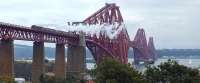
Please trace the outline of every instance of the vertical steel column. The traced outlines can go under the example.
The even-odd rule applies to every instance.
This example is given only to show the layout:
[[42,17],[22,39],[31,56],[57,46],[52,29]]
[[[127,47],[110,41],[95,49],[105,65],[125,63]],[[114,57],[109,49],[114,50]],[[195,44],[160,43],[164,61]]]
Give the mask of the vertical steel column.
[[56,83],[65,83],[63,81],[65,80],[66,76],[66,72],[65,67],[66,69],[65,60],[65,48],[64,44],[56,44],[56,49],[55,64],[55,68],[54,72],[55,72]]
[[83,79],[85,71],[86,65],[85,58],[86,60],[86,50],[85,46],[86,46],[85,42],[85,38],[83,34],[81,34],[79,40],[80,38],[79,45],[73,46],[75,45],[69,45],[67,55],[68,53],[67,58],[67,78],[75,78],[76,82],[78,82],[79,83],[81,79]]
[[8,77],[13,78],[14,76],[14,68],[13,70],[14,66],[14,49],[13,40],[7,39],[9,40],[1,39],[0,44],[0,76],[4,77]]
[[40,77],[43,75],[45,70],[43,69],[45,68],[44,61],[44,43],[42,42],[34,42],[33,49],[33,55],[32,70],[32,83],[40,83]]

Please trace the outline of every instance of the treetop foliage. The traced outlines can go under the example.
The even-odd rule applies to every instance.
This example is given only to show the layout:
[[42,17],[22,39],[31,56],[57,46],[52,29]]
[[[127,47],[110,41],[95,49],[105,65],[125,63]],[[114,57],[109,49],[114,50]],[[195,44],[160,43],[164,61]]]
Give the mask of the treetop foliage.
[[116,60],[109,58],[105,58],[97,67],[95,70],[96,72],[96,82],[99,83],[134,83],[132,82],[139,83],[143,83],[144,81],[142,74],[137,71],[136,70],[132,68],[130,64],[123,64],[119,62]]
[[177,62],[172,60],[168,60],[167,62],[161,63],[161,64],[157,66],[154,66],[150,67],[152,66],[147,67],[147,69],[144,74],[145,76],[145,77],[149,83],[200,83],[200,74],[198,69],[194,69],[187,67],[183,65],[178,64]]

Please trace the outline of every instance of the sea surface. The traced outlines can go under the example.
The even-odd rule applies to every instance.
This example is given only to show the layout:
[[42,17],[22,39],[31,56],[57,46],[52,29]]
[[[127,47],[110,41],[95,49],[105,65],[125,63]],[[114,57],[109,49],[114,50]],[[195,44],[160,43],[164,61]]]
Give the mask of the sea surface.
[[[200,66],[200,59],[172,59],[170,60],[174,60],[178,62],[179,64],[194,68],[198,68],[199,70]],[[154,66],[156,66],[160,64],[161,63],[168,61],[168,59],[159,58],[154,64]],[[95,65],[95,63],[88,63],[86,64],[88,69],[93,69]],[[132,63],[134,60],[130,58],[129,60],[128,58],[128,62],[132,64]]]
[[[170,60],[174,60],[178,62],[179,64],[187,66],[192,68],[196,68],[200,69],[200,58],[195,59],[193,58],[186,59],[180,58],[174,58]],[[160,59],[157,59],[153,65],[156,66],[160,64],[161,63],[166,62],[170,59],[162,58],[158,58]],[[94,63],[86,63],[87,69],[93,69],[94,68],[96,64]],[[132,64],[134,60],[133,58],[129,58],[128,61],[128,63]],[[25,61],[32,62],[32,60],[15,60],[18,61]],[[52,58],[48,58],[49,61],[53,61],[56,59]],[[87,60],[91,60],[94,58],[87,58]],[[142,69],[145,67],[141,65],[141,69]],[[66,60],[67,62],[67,59]],[[140,67],[139,68],[140,70]]]

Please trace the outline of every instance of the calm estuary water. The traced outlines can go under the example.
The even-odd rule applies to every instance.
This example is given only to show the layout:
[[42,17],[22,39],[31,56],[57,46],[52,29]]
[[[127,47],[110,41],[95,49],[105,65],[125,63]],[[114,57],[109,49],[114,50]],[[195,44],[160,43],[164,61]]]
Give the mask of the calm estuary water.
[[[176,58],[178,59],[171,59],[177,61],[179,64],[194,68],[196,68],[200,69],[200,58],[194,59],[195,58],[189,59],[180,59]],[[168,59],[159,58],[154,64],[155,66],[158,65],[163,62],[166,62]],[[90,69],[94,68],[95,64],[96,63],[86,63],[87,68]],[[133,60],[134,59],[130,58],[129,57],[128,62],[132,64]],[[56,60],[53,58],[48,58],[48,60],[52,61]],[[87,58],[87,60],[90,60],[94,58],[92,58]],[[32,62],[32,60],[24,60],[27,61]],[[18,60],[16,61],[20,61],[22,60]],[[22,61],[24,61],[23,59]],[[67,62],[67,59],[66,60]]]
[[[178,63],[189,67],[196,68],[200,68],[200,59],[171,59],[177,61]],[[169,59],[158,59],[155,63],[154,65],[156,65],[154,66],[158,65],[163,62],[165,62]],[[87,63],[87,68],[90,69],[94,68],[94,65],[96,64],[92,63]],[[127,62],[132,63],[133,61],[133,59],[128,59],[129,61]]]

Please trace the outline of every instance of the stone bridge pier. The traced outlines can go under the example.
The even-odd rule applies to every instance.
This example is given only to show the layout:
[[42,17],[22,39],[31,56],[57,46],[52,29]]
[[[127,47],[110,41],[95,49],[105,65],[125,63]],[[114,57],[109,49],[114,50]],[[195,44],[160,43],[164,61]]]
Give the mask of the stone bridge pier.
[[63,81],[65,80],[66,76],[66,66],[65,62],[66,64],[65,59],[65,48],[64,44],[56,44],[56,50],[55,63],[54,74],[55,72],[56,83],[65,83]]
[[13,78],[14,76],[14,49],[13,40],[7,39],[1,39],[0,44],[0,76],[5,77]]
[[[45,70],[45,64],[44,60],[45,60],[44,56],[45,58],[44,53],[44,43],[42,42],[34,42],[33,49],[33,56],[32,71],[32,83],[40,83],[41,76],[45,74],[46,73]],[[66,77],[66,73],[65,75],[66,72],[65,69],[66,67],[65,62],[66,64],[65,59],[65,45],[63,44],[56,44],[55,62],[54,72],[56,80],[56,83],[65,83],[62,81],[64,81]]]
[[[84,78],[85,71],[86,65],[86,51],[85,46],[86,48],[85,38],[84,34],[80,34],[79,39],[79,44],[77,45],[68,45],[67,61],[67,65],[66,66],[65,57],[65,44],[61,44],[57,43],[56,46],[55,61],[54,74],[55,72],[56,83],[63,83],[62,80],[65,80],[67,76],[67,78],[78,80],[77,81],[77,83],[80,83],[80,80]],[[1,39],[0,44],[0,76],[14,78],[14,46],[13,41],[15,40],[7,39]],[[33,44],[33,51],[32,68],[32,72],[31,70],[32,76],[32,83],[40,83],[41,76],[45,74],[45,61],[44,46],[44,42],[38,42],[36,40]]]
[[32,62],[33,60],[32,65],[32,83],[40,83],[40,77],[45,74],[45,71],[44,58],[45,60],[44,56],[45,58],[44,53],[44,42],[34,42],[33,45],[33,58]]
[[80,80],[84,78],[85,71],[86,65],[85,58],[86,60],[86,50],[85,45],[86,47],[85,38],[83,34],[80,34],[79,39],[80,37],[79,45],[70,45],[68,46],[67,61],[67,77],[68,79],[72,79],[76,80],[77,83],[80,83]]

